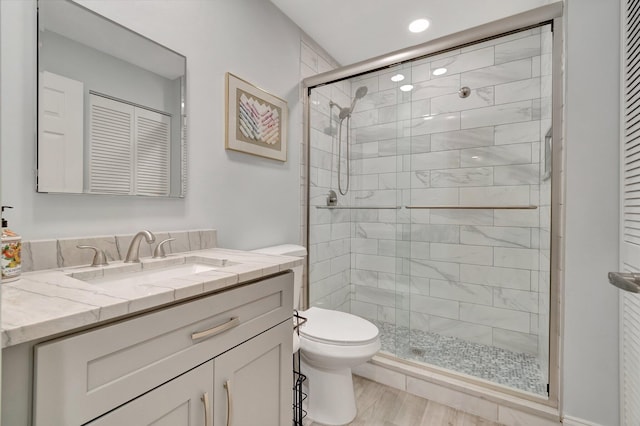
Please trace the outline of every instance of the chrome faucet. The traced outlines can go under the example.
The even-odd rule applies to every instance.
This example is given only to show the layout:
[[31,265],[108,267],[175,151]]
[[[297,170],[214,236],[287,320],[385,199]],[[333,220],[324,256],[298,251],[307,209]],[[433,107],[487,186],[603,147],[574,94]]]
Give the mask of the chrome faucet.
[[136,263],[140,262],[139,257],[139,249],[140,243],[143,237],[145,238],[147,243],[152,244],[155,240],[155,236],[149,230],[144,230],[137,233],[133,238],[130,244],[124,263]]

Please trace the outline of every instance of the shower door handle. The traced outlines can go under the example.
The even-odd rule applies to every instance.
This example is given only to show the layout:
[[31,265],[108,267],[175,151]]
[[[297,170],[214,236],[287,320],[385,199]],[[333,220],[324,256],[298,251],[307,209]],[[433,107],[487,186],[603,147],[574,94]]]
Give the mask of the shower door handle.
[[623,290],[635,293],[640,293],[640,274],[638,273],[609,272],[608,275],[609,282],[613,285]]

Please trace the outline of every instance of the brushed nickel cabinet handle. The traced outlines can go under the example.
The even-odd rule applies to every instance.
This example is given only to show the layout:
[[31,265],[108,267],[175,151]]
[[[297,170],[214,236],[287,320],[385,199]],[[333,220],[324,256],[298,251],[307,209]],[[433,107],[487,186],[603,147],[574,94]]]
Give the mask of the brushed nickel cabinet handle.
[[234,327],[238,325],[240,321],[239,322],[239,317],[232,317],[225,323],[203,331],[195,332],[191,335],[192,340],[196,340],[216,335]]
[[226,426],[231,426],[231,418],[232,402],[231,389],[231,385],[230,380],[226,380],[224,384],[225,390],[226,388],[227,398],[227,415]]
[[201,398],[202,402],[203,400],[205,414],[204,418],[204,422],[205,426],[211,426],[210,419],[210,409],[208,393],[206,391]]

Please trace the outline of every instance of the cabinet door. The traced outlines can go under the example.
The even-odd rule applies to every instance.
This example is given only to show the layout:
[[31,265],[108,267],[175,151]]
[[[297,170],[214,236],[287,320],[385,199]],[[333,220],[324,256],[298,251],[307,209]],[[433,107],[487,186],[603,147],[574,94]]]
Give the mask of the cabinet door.
[[90,426],[152,425],[157,426],[212,426],[211,420],[213,389],[212,384],[213,360],[202,365],[131,401],[89,423]]
[[[293,276],[291,272],[253,283],[106,326],[36,345],[34,360],[34,426],[67,425],[83,424],[125,403],[244,342],[291,317],[293,294]],[[236,320],[240,323],[231,329],[206,337],[193,339],[192,335]]]
[[221,355],[215,359],[214,386],[214,425],[221,426],[292,425],[292,325],[291,321],[286,321]]

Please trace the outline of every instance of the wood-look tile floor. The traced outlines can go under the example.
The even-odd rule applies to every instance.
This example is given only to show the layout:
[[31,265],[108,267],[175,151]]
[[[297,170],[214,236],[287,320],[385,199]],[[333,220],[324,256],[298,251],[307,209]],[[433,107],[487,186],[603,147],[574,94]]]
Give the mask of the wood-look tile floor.
[[[358,413],[357,417],[348,425],[365,426],[500,426],[500,424],[443,405],[354,375],[354,388]],[[307,420],[303,422],[305,426],[325,426],[320,423]]]

